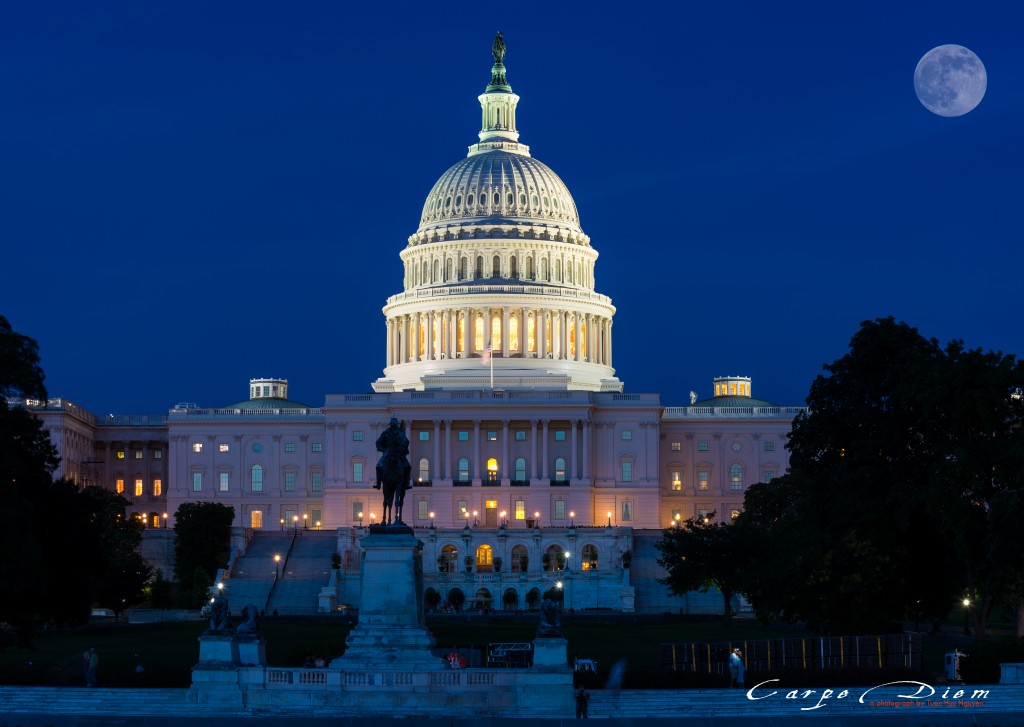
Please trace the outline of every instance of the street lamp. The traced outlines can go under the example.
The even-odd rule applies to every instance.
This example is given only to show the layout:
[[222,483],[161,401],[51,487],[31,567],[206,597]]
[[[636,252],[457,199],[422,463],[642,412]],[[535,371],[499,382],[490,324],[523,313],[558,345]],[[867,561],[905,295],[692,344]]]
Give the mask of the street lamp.
[[293,530],[297,532],[297,527],[298,517],[297,515],[293,515]]
[[272,557],[275,563],[275,579],[279,579],[279,566],[281,559],[280,554],[276,554]]
[[371,512],[369,515],[371,527],[374,523],[374,521],[376,517],[375,513]]
[[565,570],[568,571],[570,570],[570,565],[569,560],[571,557],[571,552],[567,551],[564,554],[566,559],[565,566]]
[[363,519],[364,515],[363,511],[359,511],[358,513],[359,527],[362,528],[363,526]]
[[969,621],[969,614],[971,603],[969,598],[965,597],[962,602],[962,604],[964,607],[964,619],[963,632],[965,636],[970,636]]
[[608,518],[607,522],[607,526],[611,528],[611,520],[612,512],[608,510],[607,514],[607,518]]
[[308,529],[308,514],[304,513],[302,517],[303,517],[304,529]]
[[680,526],[681,515],[677,513],[674,517],[674,523],[677,530]]
[[570,511],[570,525],[574,527],[574,518],[575,514],[574,511]]
[[501,526],[504,527],[507,525],[506,520],[507,512],[503,510],[499,513],[499,515],[501,519]]
[[280,528],[282,532],[284,529],[285,521],[283,517],[280,520]]
[[319,530],[321,529],[321,521],[317,520],[315,524],[316,529]]
[[534,516],[537,528],[540,529],[541,525],[540,520],[540,515],[539,511],[535,511]]
[[471,513],[473,514],[474,522],[474,527],[478,526],[478,512],[479,511],[475,510]]
[[163,519],[163,528],[166,529],[167,525],[167,523],[168,513],[164,512],[162,515]]
[[431,511],[429,515],[431,521],[430,526],[431,528],[435,528],[435,521],[434,523],[435,516],[435,512]]

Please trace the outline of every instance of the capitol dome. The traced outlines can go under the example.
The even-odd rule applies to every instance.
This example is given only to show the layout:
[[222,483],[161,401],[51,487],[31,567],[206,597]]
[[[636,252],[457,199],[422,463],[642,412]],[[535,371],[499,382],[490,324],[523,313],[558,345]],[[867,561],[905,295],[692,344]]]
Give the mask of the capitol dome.
[[443,173],[427,195],[417,229],[400,255],[404,266],[404,291],[388,298],[383,310],[387,325],[387,362],[383,377],[372,384],[377,392],[461,389],[553,389],[621,392],[622,386],[611,365],[613,304],[595,289],[595,265],[598,254],[581,228],[577,208],[564,182],[549,167],[532,157],[528,146],[520,143],[516,122],[517,96],[505,79],[505,43],[499,32],[492,48],[494,59],[490,82],[479,98],[483,120],[477,142],[469,147],[468,155]]

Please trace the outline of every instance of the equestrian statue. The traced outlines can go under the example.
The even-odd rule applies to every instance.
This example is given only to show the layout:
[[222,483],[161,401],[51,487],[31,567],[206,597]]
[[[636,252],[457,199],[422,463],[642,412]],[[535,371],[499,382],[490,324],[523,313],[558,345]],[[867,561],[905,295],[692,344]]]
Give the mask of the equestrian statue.
[[409,450],[409,440],[400,426],[397,418],[392,417],[388,428],[383,431],[376,441],[376,450],[382,453],[376,467],[376,480],[375,489],[382,489],[384,502],[381,526],[385,528],[407,527],[401,519],[406,490],[411,489],[411,465],[408,458]]

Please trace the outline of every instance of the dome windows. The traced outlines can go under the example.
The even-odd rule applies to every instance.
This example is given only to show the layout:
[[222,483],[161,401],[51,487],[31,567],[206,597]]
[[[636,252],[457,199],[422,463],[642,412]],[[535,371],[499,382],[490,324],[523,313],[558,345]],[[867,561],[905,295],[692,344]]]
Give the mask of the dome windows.
[[474,195],[470,193],[467,197],[467,206],[472,207],[474,203]]
[[513,205],[514,201],[514,197],[513,193],[509,192],[506,196],[506,204],[510,206]]
[[496,206],[500,205],[501,198],[499,192],[494,192],[493,197],[493,204]]
[[548,208],[549,204],[549,200],[547,196],[545,195],[542,200],[543,206],[545,209]]
[[446,211],[450,208],[451,204],[451,197],[449,196],[450,197],[446,197],[444,206]]
[[527,203],[527,197],[525,193],[520,193],[519,198],[519,202],[520,206],[525,207]]
[[457,195],[455,199],[455,205],[457,208],[462,206],[462,197],[461,195]]
[[537,207],[539,204],[538,196],[534,193],[531,197],[531,203],[533,207]]

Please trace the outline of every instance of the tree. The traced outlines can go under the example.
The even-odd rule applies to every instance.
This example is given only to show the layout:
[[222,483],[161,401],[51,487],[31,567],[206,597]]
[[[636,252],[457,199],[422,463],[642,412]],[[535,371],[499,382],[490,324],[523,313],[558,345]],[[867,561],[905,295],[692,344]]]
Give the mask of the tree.
[[211,583],[217,571],[227,563],[230,550],[230,530],[234,517],[234,508],[219,503],[205,502],[190,502],[181,504],[175,514],[175,572],[183,594],[194,591],[194,577],[198,569],[203,569]]
[[164,610],[171,608],[174,603],[173,590],[173,586],[171,582],[165,579],[162,570],[157,569],[150,587],[150,596],[152,607],[157,609]]
[[716,587],[723,597],[723,612],[726,622],[732,617],[732,598],[741,591],[744,576],[750,556],[744,542],[743,533],[732,523],[714,522],[715,512],[706,517],[688,518],[681,526],[664,529],[662,539],[655,545],[662,555],[657,561],[669,574],[659,581],[668,586],[671,593],[681,596],[696,589],[704,593]]
[[100,566],[94,576],[94,597],[99,604],[114,611],[115,617],[119,618],[121,612],[142,601],[144,589],[152,574],[152,569],[141,556],[139,548],[141,544],[143,525],[138,521],[126,516],[128,501],[121,495],[99,487],[85,487],[80,494],[84,498],[91,527],[98,537],[100,551],[97,555]]

